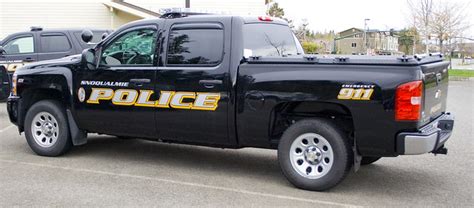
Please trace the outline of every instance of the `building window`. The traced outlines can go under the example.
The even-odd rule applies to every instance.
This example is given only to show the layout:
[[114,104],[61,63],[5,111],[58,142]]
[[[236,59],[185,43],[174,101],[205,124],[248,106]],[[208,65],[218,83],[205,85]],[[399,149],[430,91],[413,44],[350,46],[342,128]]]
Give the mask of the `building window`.
[[357,47],[357,43],[353,42],[351,45],[352,48],[356,48]]

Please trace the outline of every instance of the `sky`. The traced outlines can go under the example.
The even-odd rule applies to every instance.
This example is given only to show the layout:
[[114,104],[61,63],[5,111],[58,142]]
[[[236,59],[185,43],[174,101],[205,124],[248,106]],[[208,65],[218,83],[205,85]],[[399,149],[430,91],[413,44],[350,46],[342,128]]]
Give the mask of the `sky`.
[[[411,18],[407,4],[407,0],[274,0],[285,10],[285,16],[294,21],[296,26],[300,24],[302,19],[307,19],[309,24],[308,27],[313,30],[322,32],[332,30],[339,32],[353,27],[364,28],[364,19],[369,18],[368,27],[371,29],[387,30],[391,28],[397,29],[401,29],[408,26]],[[474,1],[470,0],[450,0],[468,4],[466,8],[467,13],[472,13],[468,11],[474,11]],[[468,33],[470,37],[474,37],[474,15],[471,14],[469,18],[472,26]]]

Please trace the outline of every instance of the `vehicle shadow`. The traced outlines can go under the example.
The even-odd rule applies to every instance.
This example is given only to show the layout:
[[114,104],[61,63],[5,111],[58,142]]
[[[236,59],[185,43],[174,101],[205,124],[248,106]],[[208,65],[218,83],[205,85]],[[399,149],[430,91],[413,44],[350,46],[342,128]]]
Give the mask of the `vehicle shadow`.
[[86,145],[76,147],[65,157],[91,157],[112,163],[119,161],[124,164],[132,162],[147,167],[155,167],[158,169],[162,166],[169,168],[178,169],[187,172],[200,171],[211,175],[216,173],[223,174],[228,174],[234,176],[260,178],[264,180],[278,181],[281,183],[286,183],[284,176],[281,174],[277,159],[276,151],[270,150],[250,149],[226,149],[189,145],[173,144],[135,139],[119,139],[115,137],[107,136],[90,136]]
[[[188,145],[162,143],[135,139],[125,140],[107,136],[90,136],[87,145],[77,147],[65,157],[73,158],[90,157],[112,163],[140,165],[144,167],[160,169],[160,167],[172,168],[191,173],[196,170],[211,175],[216,174],[242,178],[250,178],[265,181],[279,186],[293,188],[280,171],[276,151],[255,149],[250,148],[237,150],[204,147]],[[348,176],[341,184],[326,193],[338,193],[351,194],[355,196],[362,194],[369,194],[386,197],[392,193],[400,197],[409,197],[416,193],[421,193],[432,187],[443,186],[444,181],[432,177],[434,176],[426,173],[430,170],[416,169],[412,170],[389,163],[381,164],[374,164],[362,167],[356,174],[352,170]]]

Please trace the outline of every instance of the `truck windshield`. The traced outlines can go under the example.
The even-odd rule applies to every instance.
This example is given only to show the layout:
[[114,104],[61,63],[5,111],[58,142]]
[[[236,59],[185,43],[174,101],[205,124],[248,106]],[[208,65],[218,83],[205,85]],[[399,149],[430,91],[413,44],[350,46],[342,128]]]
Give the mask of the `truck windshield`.
[[302,54],[302,51],[298,50],[298,47],[293,34],[288,26],[275,24],[261,24],[256,23],[252,24],[246,24],[243,26],[244,48],[244,57],[255,56],[277,56],[282,57]]

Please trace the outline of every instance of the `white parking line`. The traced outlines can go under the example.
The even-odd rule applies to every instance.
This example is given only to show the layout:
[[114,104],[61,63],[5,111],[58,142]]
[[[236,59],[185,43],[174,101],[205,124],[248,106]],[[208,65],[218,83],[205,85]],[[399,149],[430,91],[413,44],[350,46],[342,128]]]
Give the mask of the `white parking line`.
[[65,167],[43,164],[25,162],[8,160],[0,159],[0,162],[17,164],[48,168],[58,169],[70,171],[89,173],[105,175],[138,179],[156,181],[175,184],[195,187],[211,189],[238,193],[258,196],[274,198],[304,202],[335,206],[346,207],[361,207],[361,206],[349,204],[318,200],[314,199],[310,199],[294,197],[282,195],[272,194],[238,189],[216,186],[187,182],[177,181],[166,179],[151,177],[135,175],[127,174],[120,174],[111,172],[92,170],[79,168],[75,168]]
[[8,126],[0,130],[0,133],[2,133],[8,130],[10,128],[15,126],[13,125],[9,125],[11,126]]

